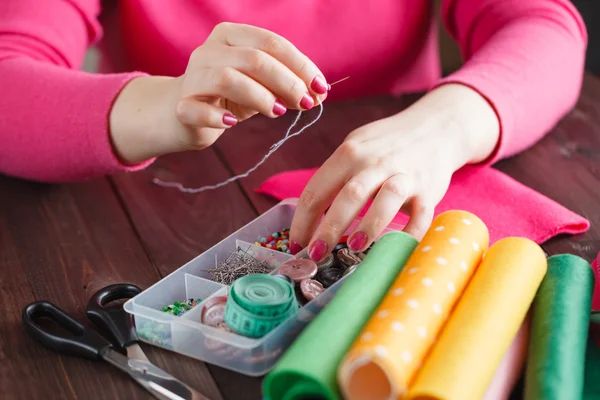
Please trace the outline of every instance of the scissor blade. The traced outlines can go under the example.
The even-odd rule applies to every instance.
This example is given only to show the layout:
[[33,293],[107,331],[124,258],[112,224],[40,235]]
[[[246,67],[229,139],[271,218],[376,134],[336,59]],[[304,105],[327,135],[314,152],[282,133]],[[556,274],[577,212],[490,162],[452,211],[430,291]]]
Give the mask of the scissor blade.
[[127,357],[127,358],[131,359],[135,359],[149,361],[145,354],[137,343],[134,343],[126,347]]
[[157,398],[163,400],[209,400],[208,398],[164,371],[146,360],[134,359],[130,359],[112,349],[109,349],[101,355],[105,360],[128,374],[142,386]]

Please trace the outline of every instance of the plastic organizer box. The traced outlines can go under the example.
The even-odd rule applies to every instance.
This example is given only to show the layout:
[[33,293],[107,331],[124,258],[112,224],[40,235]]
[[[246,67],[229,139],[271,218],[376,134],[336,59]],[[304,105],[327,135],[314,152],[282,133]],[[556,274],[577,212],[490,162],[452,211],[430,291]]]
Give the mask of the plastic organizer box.
[[[201,323],[200,315],[206,301],[212,297],[228,295],[229,286],[211,280],[208,270],[214,268],[239,247],[262,260],[268,260],[274,271],[281,263],[295,257],[285,253],[254,245],[259,238],[290,227],[298,199],[286,199],[206,251],[125,303],[123,308],[134,317],[136,329],[140,340],[199,360],[250,376],[260,376],[266,374],[303,329],[331,299],[344,280],[338,281],[319,296],[302,307],[293,315],[265,336],[256,339],[243,336]],[[192,298],[201,298],[201,302],[178,317],[162,311],[163,306]],[[384,233],[394,230],[398,230],[398,226],[390,225]],[[350,232],[359,220],[355,220],[346,233]]]

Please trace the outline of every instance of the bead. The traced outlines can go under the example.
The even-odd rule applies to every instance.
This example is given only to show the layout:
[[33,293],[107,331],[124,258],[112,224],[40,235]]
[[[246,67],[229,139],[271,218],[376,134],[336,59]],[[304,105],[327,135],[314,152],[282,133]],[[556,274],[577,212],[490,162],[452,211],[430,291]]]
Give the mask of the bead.
[[271,236],[274,238],[278,238],[279,237],[279,233],[277,232],[273,232]]
[[258,240],[262,243],[264,243],[268,240],[266,238],[262,237]]
[[288,248],[285,244],[281,246],[281,250],[285,252],[289,249]]

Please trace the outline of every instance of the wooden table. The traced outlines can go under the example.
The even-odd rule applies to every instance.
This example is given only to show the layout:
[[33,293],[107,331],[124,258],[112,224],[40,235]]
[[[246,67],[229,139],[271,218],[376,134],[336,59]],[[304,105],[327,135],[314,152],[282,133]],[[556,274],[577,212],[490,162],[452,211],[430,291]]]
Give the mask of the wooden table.
[[[148,394],[122,373],[105,364],[57,354],[42,347],[26,335],[21,323],[21,309],[33,300],[49,300],[83,320],[86,302],[93,292],[107,284],[129,282],[145,288],[176,269],[273,205],[275,201],[252,192],[266,178],[279,171],[319,166],[351,130],[365,123],[400,111],[416,98],[405,97],[401,99],[386,98],[368,99],[328,105],[320,122],[274,154],[265,165],[248,178],[215,191],[192,195],[152,185],[152,177],[181,181],[188,186],[211,184],[247,169],[282,135],[293,115],[276,120],[256,118],[230,130],[213,149],[164,157],[145,171],[67,185],[44,185],[0,177],[0,305],[2,309],[0,328],[0,398],[115,399],[149,398]],[[589,219],[593,228],[585,235],[553,239],[544,246],[549,253],[569,252],[580,255],[591,261],[600,247],[600,81],[587,75],[581,97],[576,107],[554,130],[532,149],[512,159],[501,162],[497,167],[524,183]],[[260,379],[247,377],[160,349],[144,345],[144,350],[154,363],[216,400],[260,399]]]

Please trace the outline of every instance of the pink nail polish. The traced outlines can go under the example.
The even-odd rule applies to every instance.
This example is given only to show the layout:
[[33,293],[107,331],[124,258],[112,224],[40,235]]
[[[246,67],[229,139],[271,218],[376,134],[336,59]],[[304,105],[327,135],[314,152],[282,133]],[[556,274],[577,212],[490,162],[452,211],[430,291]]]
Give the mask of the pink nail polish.
[[316,76],[313,80],[311,84],[311,88],[318,94],[324,94],[326,93],[328,89],[328,85],[327,84],[323,78],[319,76]]
[[324,257],[326,252],[327,252],[327,244],[322,240],[316,240],[312,245],[309,250],[309,256],[313,261],[317,262],[321,261]]
[[303,248],[296,242],[291,240],[289,248],[291,254],[294,255],[295,255],[301,251],[302,251]]
[[367,241],[367,235],[363,232],[356,232],[348,241],[348,245],[351,250],[356,251],[360,251],[365,245]]
[[281,116],[285,114],[287,110],[286,106],[280,101],[278,100],[276,100],[273,109],[273,113],[278,116]]
[[314,100],[308,93],[304,95],[300,103],[300,105],[303,109],[307,110],[311,109],[314,105]]
[[234,126],[236,125],[238,121],[236,117],[233,115],[228,113],[223,115],[223,123],[226,125],[230,126]]

